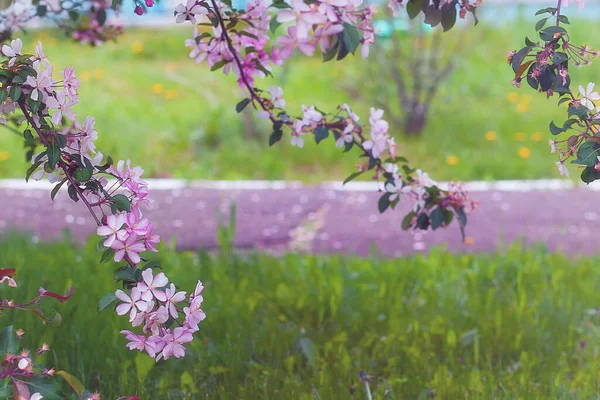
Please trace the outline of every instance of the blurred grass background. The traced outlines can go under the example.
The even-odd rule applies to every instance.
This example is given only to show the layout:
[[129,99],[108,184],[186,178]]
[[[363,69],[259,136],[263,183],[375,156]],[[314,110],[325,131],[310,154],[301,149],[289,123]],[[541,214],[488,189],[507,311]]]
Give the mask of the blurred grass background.
[[193,252],[177,253],[163,246],[158,258],[168,269],[168,274],[183,290],[192,290],[197,279],[204,281],[204,309],[208,315],[184,359],[155,363],[149,357],[126,350],[124,337],[116,332],[127,327],[127,318],[119,317],[112,311],[95,312],[97,301],[106,293],[115,289],[111,272],[117,265],[99,264],[93,239],[82,249],[67,240],[50,244],[34,243],[26,236],[10,235],[0,239],[0,266],[16,268],[20,290],[1,286],[0,297],[20,301],[35,296],[39,286],[62,293],[72,284],[75,292],[67,303],[59,304],[47,299],[45,307],[56,307],[63,316],[63,324],[57,327],[43,327],[38,319],[6,311],[2,322],[26,330],[22,346],[38,347],[44,340],[53,347],[43,362],[76,375],[92,390],[99,390],[106,399],[137,392],[143,399],[226,398],[334,399],[367,398],[364,386],[359,379],[360,370],[372,376],[373,399],[438,399],[588,399],[597,396],[600,342],[600,302],[598,258],[569,259],[562,255],[549,253],[541,247],[525,249],[517,244],[493,254],[454,255],[442,249],[401,259],[364,258],[340,256],[321,257],[293,254],[277,257],[255,253],[242,254]]
[[[272,148],[268,147],[269,126],[252,115],[235,114],[235,104],[245,95],[230,76],[210,72],[205,64],[197,65],[188,58],[182,41],[191,36],[191,29],[178,28],[132,28],[116,43],[108,43],[98,48],[90,48],[69,42],[54,31],[31,32],[23,37],[27,49],[32,50],[38,39],[42,41],[50,59],[58,69],[73,64],[82,83],[80,92],[82,103],[75,107],[79,116],[94,115],[99,133],[98,148],[115,159],[128,158],[145,168],[148,177],[170,177],[204,179],[298,179],[311,182],[344,178],[353,171],[359,157],[343,154],[329,140],[317,148],[310,139],[304,149],[293,148],[286,139]],[[493,25],[484,21],[461,36],[459,28],[443,35],[448,46],[460,39],[461,55],[455,71],[436,97],[424,134],[417,138],[403,137],[399,127],[391,126],[402,154],[407,155],[413,164],[429,171],[438,179],[478,180],[558,177],[547,142],[550,137],[547,127],[551,118],[561,121],[566,117],[563,109],[556,106],[557,97],[548,100],[526,87],[518,90],[511,85],[512,71],[506,63],[506,51],[519,47],[525,35],[535,38],[531,21],[517,20],[511,25]],[[298,112],[302,104],[315,104],[323,110],[333,110],[346,101],[366,120],[369,106],[382,93],[374,92],[365,63],[360,57],[350,57],[341,62],[322,63],[319,57],[310,59],[297,56],[285,67],[276,67],[274,79],[257,80],[257,84],[266,89],[271,84],[282,85],[290,113]],[[23,177],[25,169],[21,138],[7,131],[0,138],[0,177]],[[585,42],[592,47],[600,42],[599,36],[588,34],[598,29],[594,21],[577,21],[569,31],[575,42]],[[574,71],[574,84],[594,81],[593,67]],[[360,98],[353,98],[343,88],[348,87],[363,94]],[[392,95],[383,101],[397,102]]]

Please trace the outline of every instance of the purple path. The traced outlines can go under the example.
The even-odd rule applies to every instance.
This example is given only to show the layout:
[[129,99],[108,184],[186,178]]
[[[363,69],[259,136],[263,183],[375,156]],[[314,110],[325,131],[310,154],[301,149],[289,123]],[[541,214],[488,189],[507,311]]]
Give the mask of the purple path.
[[[397,256],[427,249],[445,243],[452,251],[492,251],[502,244],[520,240],[545,243],[551,250],[561,250],[573,255],[595,253],[600,232],[599,213],[595,211],[595,205],[600,204],[600,192],[584,189],[521,192],[499,191],[473,192],[473,197],[481,202],[479,210],[470,216],[467,228],[467,243],[462,243],[457,225],[434,232],[412,234],[401,230],[400,225],[407,206],[401,204],[397,210],[380,215],[377,210],[377,193],[330,190],[326,188],[309,187],[296,189],[272,190],[224,190],[193,188],[153,191],[155,203],[146,215],[155,223],[155,231],[165,239],[175,238],[178,249],[215,248],[219,212],[227,216],[230,201],[235,200],[237,207],[237,224],[236,245],[241,248],[269,249],[276,251],[294,250],[321,253],[339,252],[367,255],[374,246],[384,255]],[[65,228],[70,229],[77,241],[83,241],[95,232],[95,227],[83,204],[73,204],[64,192],[59,193],[55,201],[50,201],[48,190],[25,190],[0,188],[0,234],[12,230],[28,231],[38,239],[59,238]]]

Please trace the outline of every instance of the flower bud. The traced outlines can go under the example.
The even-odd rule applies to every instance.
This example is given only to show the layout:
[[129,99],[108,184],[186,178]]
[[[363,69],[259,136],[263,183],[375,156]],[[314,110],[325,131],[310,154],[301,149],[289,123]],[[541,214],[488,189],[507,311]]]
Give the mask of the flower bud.
[[139,5],[137,5],[134,10],[135,13],[140,16],[144,14],[144,12],[143,8]]
[[152,7],[154,4],[154,0],[145,0],[145,3],[147,7]]

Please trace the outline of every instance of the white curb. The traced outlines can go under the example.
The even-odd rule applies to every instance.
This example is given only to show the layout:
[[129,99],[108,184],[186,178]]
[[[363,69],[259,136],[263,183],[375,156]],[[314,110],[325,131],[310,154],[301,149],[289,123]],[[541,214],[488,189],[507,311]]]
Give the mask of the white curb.
[[[343,186],[341,182],[327,182],[317,185],[304,184],[297,181],[235,180],[219,180],[213,181],[203,180],[165,179],[147,179],[150,190],[179,190],[184,188],[214,190],[278,190],[308,188],[316,187],[339,191],[373,192],[381,188],[381,184],[374,182],[350,182]],[[517,191],[557,191],[578,188],[586,188],[590,190],[600,190],[600,185],[575,184],[573,181],[556,179],[542,179],[540,180],[513,180],[491,181],[474,181],[465,183],[467,189],[473,192],[498,191],[512,192]],[[33,181],[27,182],[23,179],[0,179],[0,189],[23,190],[51,190],[55,185],[48,182],[41,182]],[[448,184],[441,181],[440,186],[444,188]],[[64,186],[61,190],[67,189]]]

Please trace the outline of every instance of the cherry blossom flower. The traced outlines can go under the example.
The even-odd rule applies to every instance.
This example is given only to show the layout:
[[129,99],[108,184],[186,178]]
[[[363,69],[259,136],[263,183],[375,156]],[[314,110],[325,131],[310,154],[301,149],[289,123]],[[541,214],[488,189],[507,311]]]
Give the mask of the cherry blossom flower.
[[35,79],[32,75],[28,75],[25,84],[31,86],[33,89],[31,93],[31,99],[35,101],[39,99],[41,100],[44,98],[40,98],[40,93],[48,93],[52,92],[52,87],[55,83],[52,79],[51,74],[47,71],[40,71]]
[[35,393],[30,396],[30,400],[38,400],[43,399],[43,396],[38,392]]
[[555,153],[557,148],[556,143],[557,142],[553,140],[549,140],[548,143],[551,149],[551,154],[553,154]]
[[580,84],[579,87],[579,92],[582,97],[580,100],[581,104],[591,110],[595,109],[594,103],[593,105],[592,100],[600,100],[600,94],[597,92],[593,92],[595,84],[590,82],[585,90]]
[[8,286],[11,287],[17,287],[17,283],[16,282],[12,277],[8,276],[3,276],[0,280],[0,284],[6,282],[4,281],[8,282]]
[[[574,0],[580,10],[584,8],[585,4],[585,0]],[[561,3],[562,6],[567,7],[569,6],[570,2],[570,0],[562,0]]]
[[12,40],[10,45],[4,44],[1,49],[3,54],[8,57],[10,57],[9,64],[8,62],[9,67],[12,67],[16,61],[17,58],[22,55],[22,42],[20,38]]
[[100,236],[108,236],[104,243],[104,247],[111,247],[115,240],[125,240],[125,236],[126,232],[121,229],[125,223],[126,219],[126,215],[121,213],[122,214],[111,215],[107,216],[106,221],[106,225],[97,228],[97,234]]
[[147,352],[151,357],[154,357],[156,353],[156,342],[151,338],[149,338],[143,335],[138,335],[128,330],[121,330],[120,333],[126,335],[126,339],[130,342],[125,346],[131,350],[138,350]]
[[155,276],[153,276],[152,269],[148,268],[142,272],[143,282],[138,283],[138,287],[142,293],[149,292],[155,297],[158,301],[165,302],[167,298],[165,292],[157,289],[164,287],[168,284],[168,280],[164,273],[160,272]]
[[270,86],[269,91],[271,96],[271,100],[275,108],[284,108],[286,104],[285,100],[283,98],[283,91],[282,87]]
[[313,24],[321,24],[326,22],[326,17],[322,14],[312,9],[302,0],[291,0],[290,3],[292,10],[284,10],[279,12],[277,16],[277,22],[284,23],[295,21],[296,23],[296,31],[298,39],[305,39],[309,37],[308,33]]
[[138,254],[146,250],[143,243],[137,241],[137,235],[133,234],[130,234],[125,241],[117,240],[112,243],[111,248],[116,250],[114,257],[114,262],[120,262],[126,255],[133,264],[137,264],[142,260]]
[[569,176],[569,172],[563,161],[560,161],[555,163],[560,173],[560,175],[566,175],[568,178]]
[[78,95],[77,91],[80,86],[80,81],[76,78],[75,74],[74,67],[66,67],[63,71],[63,79],[64,77],[63,84],[65,89],[69,96],[75,97]]
[[176,19],[176,23],[181,23],[188,20],[195,26],[197,22],[195,16],[197,15],[207,15],[207,10],[203,7],[198,4],[196,4],[196,0],[187,0],[186,6],[182,3],[175,7]]
[[116,297],[124,302],[116,306],[116,311],[118,315],[123,315],[129,312],[130,314],[130,322],[134,320],[137,315],[138,310],[142,312],[147,310],[147,303],[142,298],[140,290],[135,286],[131,291],[131,297],[121,290],[117,290],[115,293]]
[[279,54],[282,59],[288,59],[291,55],[296,47],[302,53],[308,56],[312,56],[315,52],[316,46],[313,40],[310,37],[300,38],[297,37],[297,26],[289,26],[288,29],[288,36],[279,36],[276,40],[276,45],[281,46]]
[[79,103],[79,99],[73,98],[69,98],[67,99],[65,91],[59,91],[53,96],[49,96],[47,100],[46,99],[46,104],[49,108],[58,110],[54,114],[52,118],[52,123],[59,125],[61,122],[63,114],[70,120],[76,120],[76,113],[69,108],[78,103]]
[[165,360],[173,356],[176,358],[182,358],[185,354],[185,349],[183,343],[191,342],[193,339],[192,333],[186,329],[182,327],[178,327],[173,330],[173,333],[169,333],[164,336],[162,341],[166,343],[161,355]]
[[186,297],[186,293],[183,291],[176,292],[175,284],[171,283],[169,287],[166,288],[166,301],[168,308],[168,310],[171,316],[176,319],[178,318],[178,313],[175,304],[176,303],[184,301]]

